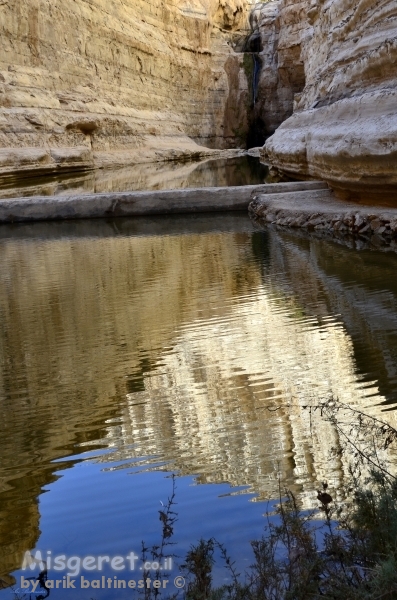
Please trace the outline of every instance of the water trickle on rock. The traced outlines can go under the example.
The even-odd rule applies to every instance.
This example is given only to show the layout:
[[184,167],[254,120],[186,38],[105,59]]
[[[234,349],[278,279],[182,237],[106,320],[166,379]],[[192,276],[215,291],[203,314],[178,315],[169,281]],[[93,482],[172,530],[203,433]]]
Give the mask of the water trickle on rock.
[[259,56],[256,52],[252,54],[253,62],[253,79],[252,83],[253,87],[253,105],[255,106],[257,98],[258,88],[259,79],[261,67],[261,61]]

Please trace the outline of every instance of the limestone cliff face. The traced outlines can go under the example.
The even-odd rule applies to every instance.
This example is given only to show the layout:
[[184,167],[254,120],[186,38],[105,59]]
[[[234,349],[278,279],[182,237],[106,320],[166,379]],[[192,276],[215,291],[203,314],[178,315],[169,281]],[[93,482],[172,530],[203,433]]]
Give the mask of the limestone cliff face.
[[302,16],[305,12],[305,1],[284,0],[257,4],[252,12],[251,22],[254,36],[259,37],[260,43],[259,53],[260,67],[260,73],[256,100],[253,112],[253,119],[256,124],[262,127],[262,132],[265,137],[269,137],[293,112],[294,95],[303,90],[305,80],[303,62],[301,58],[301,48],[302,38],[305,31],[305,22]]
[[216,148],[239,146],[246,127],[246,108],[247,85],[242,63],[242,55],[234,52],[228,40],[233,32],[248,29],[249,0],[78,0],[12,0],[0,5],[0,179],[8,174],[83,168],[181,156],[204,151],[197,143]]
[[[300,45],[305,75],[305,85],[302,93],[295,96],[294,113],[266,143],[266,151],[271,163],[294,174],[324,179],[344,197],[357,198],[383,197],[386,192],[394,196],[397,183],[397,83],[395,67],[397,59],[397,3],[393,0],[304,0],[300,5]],[[277,3],[280,14],[288,8],[289,0],[281,0]],[[284,29],[285,36],[289,36],[288,29]]]

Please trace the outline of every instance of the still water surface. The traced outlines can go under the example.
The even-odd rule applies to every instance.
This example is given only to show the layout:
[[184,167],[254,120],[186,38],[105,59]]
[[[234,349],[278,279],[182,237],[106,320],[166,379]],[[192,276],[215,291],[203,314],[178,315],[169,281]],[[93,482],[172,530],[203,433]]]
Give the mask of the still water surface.
[[269,169],[256,158],[249,156],[242,156],[228,159],[208,159],[200,161],[180,163],[175,161],[139,164],[117,169],[99,169],[81,174],[57,175],[21,180],[19,184],[0,187],[0,198],[28,197],[38,195],[60,195],[65,196],[75,194],[114,192],[173,189],[200,187],[213,187],[255,185],[264,183],[269,176]]
[[[0,227],[0,403],[2,422],[0,445],[0,536],[1,578],[19,581],[23,553],[37,548],[67,555],[125,555],[140,548],[140,541],[156,542],[160,528],[157,512],[171,491],[170,472],[178,473],[176,547],[181,556],[198,538],[214,536],[226,544],[242,570],[249,560],[249,540],[261,535],[267,504],[261,500],[277,498],[278,476],[302,498],[304,506],[315,506],[315,488],[326,478],[336,495],[348,468],[344,458],[331,458],[331,449],[339,443],[337,432],[316,413],[310,419],[305,406],[334,396],[395,423],[393,408],[397,400],[397,258],[396,254],[353,250],[332,242],[306,238],[290,232],[258,231],[245,215],[221,215],[8,226]],[[78,597],[72,593],[53,591],[51,598]],[[111,591],[96,591],[95,598],[114,598]],[[79,591],[78,598],[91,598],[93,591]],[[1,598],[11,597],[9,589],[0,593]]]

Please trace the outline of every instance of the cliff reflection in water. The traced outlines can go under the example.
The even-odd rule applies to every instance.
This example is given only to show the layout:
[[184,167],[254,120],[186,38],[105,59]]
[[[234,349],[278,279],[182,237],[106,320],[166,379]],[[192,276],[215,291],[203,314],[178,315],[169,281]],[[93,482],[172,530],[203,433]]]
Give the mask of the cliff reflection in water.
[[183,163],[175,161],[137,164],[132,166],[116,169],[100,169],[80,174],[58,175],[21,180],[17,186],[13,185],[0,187],[0,198],[28,197],[38,195],[62,195],[132,191],[174,189],[198,187],[212,187],[254,185],[264,183],[269,173],[269,169],[256,158],[249,156],[240,156],[231,158],[209,159],[193,162],[192,161]]
[[[336,487],[343,478],[347,463],[330,457],[331,447],[340,444],[335,430],[316,413],[310,418],[304,406],[334,396],[380,415],[379,403],[396,401],[397,285],[394,280],[397,256],[368,252],[357,253],[329,242],[310,241],[287,233],[255,232],[245,216],[203,217],[5,227],[0,230],[1,269],[0,274],[0,400],[3,420],[0,453],[0,553],[3,576],[20,566],[21,554],[35,546],[39,533],[38,499],[43,486],[54,480],[57,471],[70,465],[53,465],[53,459],[80,454],[85,449],[110,448],[115,450],[105,460],[123,461],[123,468],[177,470],[183,474],[198,474],[198,482],[225,482],[249,486],[261,499],[275,494],[278,473],[310,503],[318,481],[327,478]],[[394,424],[394,412],[385,413]]]

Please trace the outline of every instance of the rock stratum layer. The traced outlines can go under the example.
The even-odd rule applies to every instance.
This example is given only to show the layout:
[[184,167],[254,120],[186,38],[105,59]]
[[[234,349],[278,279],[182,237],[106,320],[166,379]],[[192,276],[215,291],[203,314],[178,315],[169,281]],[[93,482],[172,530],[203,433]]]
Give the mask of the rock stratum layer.
[[85,169],[96,166],[115,165],[212,153],[201,146],[220,148],[240,146],[247,127],[247,81],[243,66],[243,55],[234,52],[230,40],[234,33],[248,28],[249,0],[103,0],[12,0],[0,6],[0,180],[23,174]]
[[[260,84],[262,90],[273,88],[273,104],[262,107],[262,118],[270,123],[269,132],[289,112],[295,111],[266,143],[265,150],[268,160],[277,167],[303,178],[310,177],[325,179],[344,199],[383,198],[385,194],[397,197],[397,84],[395,68],[397,57],[397,5],[395,0],[305,0],[301,2],[281,0],[260,8],[258,20],[263,45],[264,69]],[[304,69],[303,89],[298,90],[302,65]],[[295,82],[288,79],[295,66],[296,70]]]

